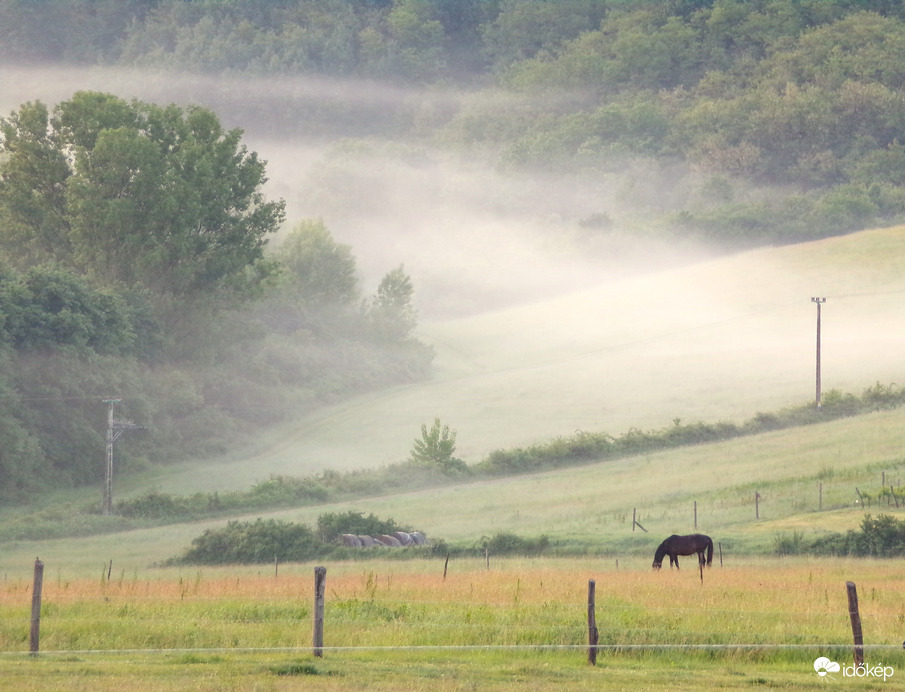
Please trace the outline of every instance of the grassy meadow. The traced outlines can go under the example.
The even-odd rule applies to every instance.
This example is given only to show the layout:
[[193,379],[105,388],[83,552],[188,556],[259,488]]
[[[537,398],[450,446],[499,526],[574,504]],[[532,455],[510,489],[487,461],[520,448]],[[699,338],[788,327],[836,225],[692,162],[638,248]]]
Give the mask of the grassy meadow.
[[[261,574],[247,568],[207,568],[184,574],[167,571],[68,581],[45,577],[41,656],[27,655],[29,580],[7,578],[0,587],[0,671],[6,689],[116,690],[140,684],[143,690],[252,690],[315,689],[551,689],[565,685],[579,689],[816,689],[824,683],[812,666],[820,655],[850,666],[852,647],[844,581],[857,579],[867,663],[905,672],[905,659],[900,642],[905,613],[904,575],[883,561],[746,560],[732,567],[712,566],[701,579],[696,569],[655,571],[604,567],[599,560],[546,558],[497,561],[488,570],[481,560],[456,562],[445,579],[435,563],[382,561],[331,566],[327,574],[324,656],[316,659],[311,652],[313,565],[287,565],[277,573]],[[596,581],[596,615],[601,647],[595,668],[587,664],[587,598],[589,578]],[[881,680],[855,682],[855,689],[888,689]]]
[[[443,579],[444,560],[372,554],[355,561],[328,563],[325,657],[311,656],[313,564],[212,567],[161,567],[207,528],[219,528],[231,517],[56,540],[0,541],[0,682],[4,689],[25,690],[337,690],[688,689],[821,689],[829,682],[812,668],[818,655],[849,664],[852,650],[844,582],[857,583],[869,660],[889,664],[905,677],[905,578],[899,561],[775,557],[777,541],[797,534],[808,539],[857,528],[867,512],[905,517],[905,504],[859,500],[905,481],[905,411],[896,409],[805,427],[553,471],[251,515],[313,524],[321,513],[354,510],[392,519],[460,547],[475,547],[474,558],[453,558]],[[814,307],[809,297],[823,295],[823,386],[858,393],[875,383],[899,383],[905,343],[900,300],[905,288],[905,228],[872,231],[806,245],[753,251],[490,314],[423,325],[424,338],[437,346],[437,377],[430,382],[365,396],[275,431],[254,450],[231,460],[174,466],[116,482],[117,496],[157,489],[176,494],[242,488],[275,474],[293,475],[378,466],[405,458],[422,424],[438,416],[458,432],[458,455],[472,463],[493,449],[532,444],[580,430],[621,432],[666,427],[674,420],[737,421],[809,400],[814,391]],[[702,582],[691,558],[681,558],[682,570],[650,571],[653,552],[664,536],[696,530],[711,535],[720,550]],[[482,540],[501,532],[550,538],[551,550],[542,558],[477,557]],[[19,521],[73,522],[101,490],[83,489],[45,498]],[[27,655],[32,568],[36,556],[45,561],[41,656]],[[601,653],[596,668],[586,665],[588,579],[596,579]],[[891,689],[895,682],[847,679],[847,689]],[[0,525],[13,528],[19,508],[3,509]]]
[[815,386],[815,308],[811,296],[826,296],[822,322],[823,388],[857,393],[876,383],[901,383],[901,355],[905,350],[905,330],[895,328],[905,313],[901,299],[905,286],[905,229],[898,226],[793,246],[760,249],[628,278],[601,277],[599,287],[457,319],[422,320],[419,337],[436,348],[436,374],[433,380],[362,396],[280,427],[229,462],[218,460],[159,470],[119,486],[120,493],[139,492],[152,484],[166,493],[242,489],[273,474],[303,476],[331,469],[372,468],[406,459],[421,426],[437,417],[457,431],[457,455],[471,464],[495,449],[529,445],[580,430],[620,434],[632,428],[661,428],[675,420],[746,420],[759,411],[771,411],[813,400]]

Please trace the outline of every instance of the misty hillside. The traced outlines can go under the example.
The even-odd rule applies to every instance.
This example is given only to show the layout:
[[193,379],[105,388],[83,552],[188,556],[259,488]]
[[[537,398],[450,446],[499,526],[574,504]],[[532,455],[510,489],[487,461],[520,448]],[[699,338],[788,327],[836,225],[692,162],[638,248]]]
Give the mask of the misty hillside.
[[[438,417],[459,431],[459,454],[469,462],[496,448],[584,430],[621,431],[687,419],[743,416],[807,400],[813,389],[813,295],[825,295],[826,386],[851,391],[896,380],[896,311],[898,231],[854,232],[903,222],[905,11],[895,2],[757,1],[328,0],[272,2],[53,0],[41,3],[0,0],[0,363],[1,500],[6,503],[52,487],[100,484],[108,397],[122,399],[117,415],[145,426],[117,442],[118,473],[128,476],[191,460],[240,459],[217,482],[231,488],[274,474],[387,465],[405,457],[421,424]],[[187,485],[212,476],[206,464]]]
[[246,488],[273,475],[307,477],[327,469],[354,470],[394,464],[407,459],[421,424],[437,418],[457,431],[457,456],[474,465],[494,450],[527,446],[582,431],[618,436],[632,429],[661,429],[680,419],[686,423],[748,420],[758,412],[769,413],[815,401],[815,309],[811,296],[826,297],[822,312],[822,390],[858,393],[876,383],[901,387],[903,332],[889,327],[902,319],[901,293],[905,290],[905,227],[895,227],[793,246],[752,251],[611,283],[604,286],[475,316],[424,323],[418,333],[436,348],[435,375],[429,382],[415,383],[345,402],[276,429],[259,452],[219,465],[215,480],[208,465],[191,466],[154,481],[155,487],[174,493]]

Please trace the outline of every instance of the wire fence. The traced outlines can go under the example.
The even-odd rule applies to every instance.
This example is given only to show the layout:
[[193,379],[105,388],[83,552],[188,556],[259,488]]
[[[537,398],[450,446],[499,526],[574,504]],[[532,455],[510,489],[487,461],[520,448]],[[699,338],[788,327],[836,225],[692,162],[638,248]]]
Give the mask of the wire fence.
[[[902,653],[902,632],[905,627],[905,601],[897,588],[870,588],[867,594],[871,606],[858,616],[868,643],[853,641],[852,601],[829,591],[836,577],[790,572],[714,572],[706,584],[677,573],[668,580],[645,573],[617,572],[607,577],[606,592],[598,604],[591,579],[586,599],[574,574],[549,570],[533,574],[474,572],[449,581],[433,576],[346,574],[312,596],[309,577],[300,575],[209,580],[204,578],[151,581],[51,582],[42,604],[37,561],[33,586],[22,580],[0,582],[0,659],[38,653],[36,638],[32,650],[24,648],[29,624],[33,635],[41,628],[41,655],[106,654],[314,653],[336,655],[355,652],[426,651],[591,652],[618,655],[651,655],[670,652],[803,660],[823,655],[849,657],[854,648],[874,657]],[[317,624],[318,612],[323,616],[322,641],[316,642]],[[891,587],[897,584],[895,570],[885,570]],[[32,601],[32,621],[27,620],[27,601]]]

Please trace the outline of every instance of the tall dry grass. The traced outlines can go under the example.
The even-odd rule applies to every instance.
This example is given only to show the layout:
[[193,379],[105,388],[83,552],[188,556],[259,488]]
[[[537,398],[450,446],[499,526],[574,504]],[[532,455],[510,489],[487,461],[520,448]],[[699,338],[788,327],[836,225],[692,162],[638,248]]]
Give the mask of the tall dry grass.
[[[876,649],[877,656],[902,658],[901,645],[905,623],[905,577],[896,563],[880,561],[761,560],[704,570],[703,581],[689,558],[681,570],[615,569],[591,560],[494,560],[489,571],[481,561],[453,562],[445,579],[436,564],[378,562],[328,567],[325,643],[332,656],[347,656],[343,651],[420,647],[562,648],[576,656],[587,641],[586,617],[588,580],[595,579],[600,644],[621,655],[704,655],[717,658],[796,661],[843,654],[850,648],[851,635],[844,582],[854,580],[859,590],[865,644]],[[172,573],[109,580],[44,581],[41,651],[195,650],[285,649],[306,651],[311,644],[313,572],[308,565],[293,565],[269,574],[221,568],[176,575]],[[0,583],[0,652],[26,652],[31,584],[22,578]]]

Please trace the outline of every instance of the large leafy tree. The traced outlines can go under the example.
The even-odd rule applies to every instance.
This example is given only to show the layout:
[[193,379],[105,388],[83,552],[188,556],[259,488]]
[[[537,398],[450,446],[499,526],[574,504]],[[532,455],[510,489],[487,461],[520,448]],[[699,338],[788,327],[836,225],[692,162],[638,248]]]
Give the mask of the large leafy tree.
[[95,92],[79,92],[50,113],[42,103],[29,103],[0,123],[0,250],[13,261],[27,266],[37,261],[53,261],[82,272],[103,284],[120,287],[146,286],[160,295],[184,299],[247,281],[249,267],[261,263],[267,234],[275,231],[284,218],[284,202],[265,201],[260,189],[266,179],[263,161],[241,143],[241,130],[225,131],[214,113],[204,108],[153,105]]

